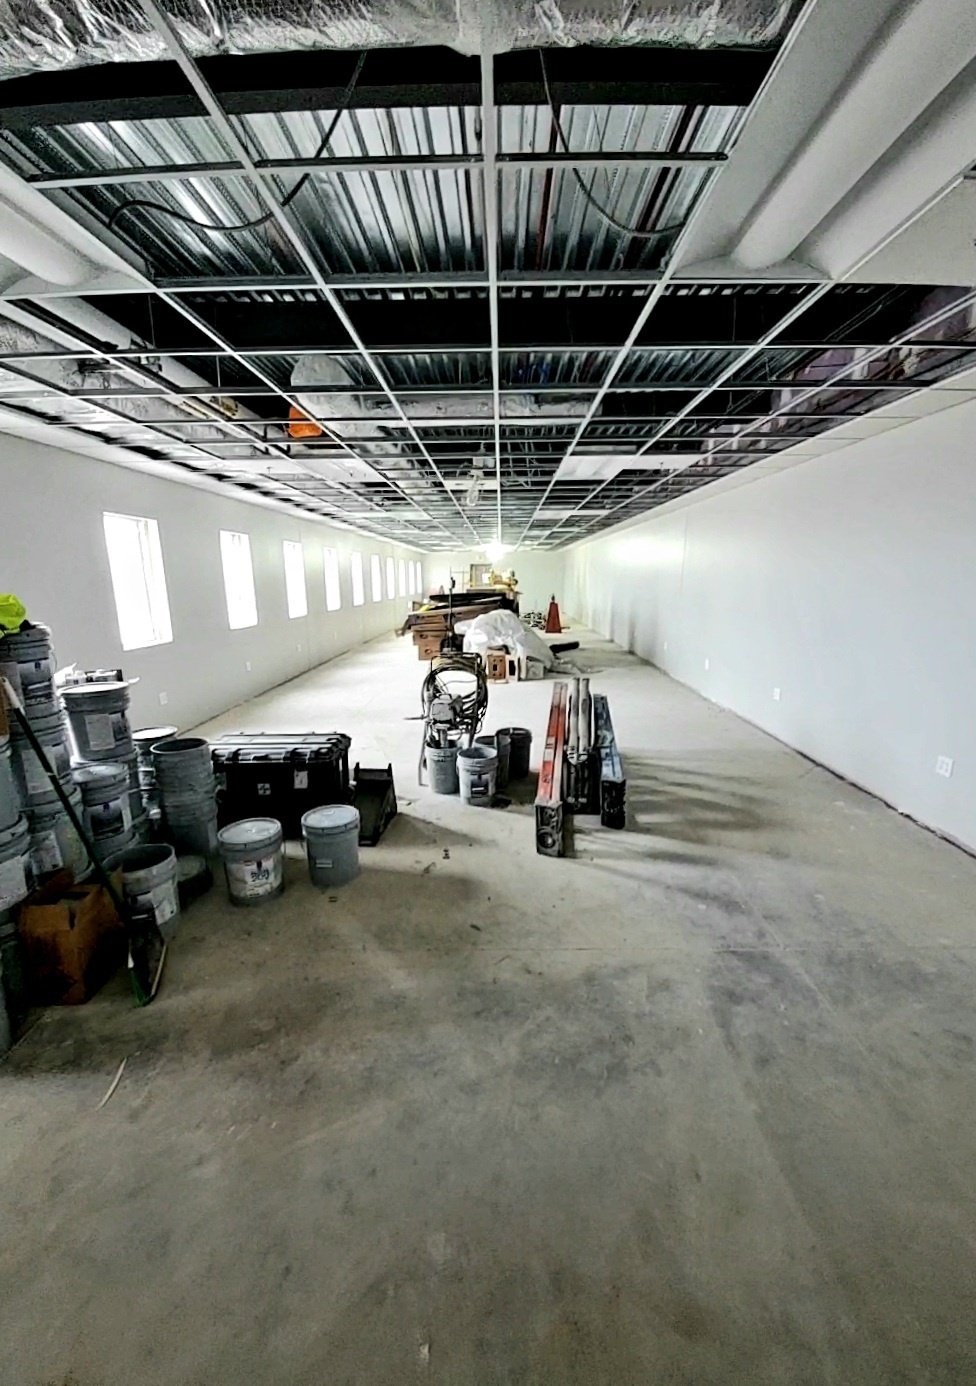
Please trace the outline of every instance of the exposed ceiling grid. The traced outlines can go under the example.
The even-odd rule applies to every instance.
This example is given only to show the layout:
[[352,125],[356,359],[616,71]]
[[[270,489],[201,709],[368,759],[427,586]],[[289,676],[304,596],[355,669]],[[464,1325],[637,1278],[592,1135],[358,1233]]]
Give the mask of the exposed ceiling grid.
[[976,309],[967,288],[833,281],[800,264],[744,275],[682,269],[682,253],[765,88],[783,64],[803,20],[753,48],[558,48],[464,57],[445,48],[195,57],[159,0],[138,0],[168,61],[29,75],[0,83],[0,156],[8,170],[101,241],[131,273],[96,271],[81,285],[12,272],[0,294],[0,397],[7,412],[55,422],[179,469],[385,537],[445,550],[490,542],[551,549],[606,528],[881,409],[902,403],[976,365]]

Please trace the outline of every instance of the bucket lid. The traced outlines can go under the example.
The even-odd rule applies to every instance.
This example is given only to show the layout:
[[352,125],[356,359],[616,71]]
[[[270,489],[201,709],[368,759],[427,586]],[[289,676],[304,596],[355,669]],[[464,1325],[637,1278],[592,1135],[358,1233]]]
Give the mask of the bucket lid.
[[76,783],[80,785],[87,785],[112,782],[117,780],[128,781],[129,771],[126,765],[113,762],[101,762],[99,763],[83,763],[73,767],[72,774]]
[[271,818],[250,818],[233,823],[218,831],[218,839],[221,844],[233,847],[246,847],[267,843],[268,839],[282,836],[282,828],[279,821]]
[[115,681],[106,681],[66,686],[61,689],[62,696],[66,699],[80,699],[84,697],[109,693],[116,694],[123,692],[128,693],[130,687],[128,683]]
[[139,745],[145,744],[150,745],[157,741],[161,741],[176,736],[178,728],[174,726],[158,726],[160,727],[141,728],[132,732],[132,740]]
[[16,843],[22,838],[26,840],[30,837],[30,830],[27,818],[21,814],[11,827],[0,832],[0,853]]
[[354,826],[358,829],[360,818],[358,810],[350,805],[336,804],[317,807],[307,811],[301,818],[303,830],[310,829],[317,832],[338,833],[345,831]]

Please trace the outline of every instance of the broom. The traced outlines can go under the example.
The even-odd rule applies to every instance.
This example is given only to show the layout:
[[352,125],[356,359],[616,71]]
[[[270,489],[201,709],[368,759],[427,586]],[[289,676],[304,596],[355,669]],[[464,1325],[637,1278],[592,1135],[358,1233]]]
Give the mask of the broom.
[[0,682],[12,713],[76,831],[91,857],[97,877],[108,893],[127,933],[129,976],[136,1004],[144,1007],[154,998],[159,988],[167,947],[156,922],[154,911],[135,910],[119,892],[110,874],[105,868],[87,829],[77,814],[62,786],[60,779],[25,714],[19,698],[6,677],[0,676]]

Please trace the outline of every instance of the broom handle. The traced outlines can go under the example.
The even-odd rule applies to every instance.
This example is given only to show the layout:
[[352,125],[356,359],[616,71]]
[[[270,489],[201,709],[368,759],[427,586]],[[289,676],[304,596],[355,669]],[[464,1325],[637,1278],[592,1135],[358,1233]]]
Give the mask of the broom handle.
[[131,911],[118,891],[110,875],[105,869],[85,826],[79,817],[64,790],[57,772],[48,759],[45,749],[38,739],[25,714],[18,696],[5,676],[0,676],[0,682],[9,705],[20,728],[26,737],[60,802],[89,854],[100,882],[107,891],[121,919],[131,925]]

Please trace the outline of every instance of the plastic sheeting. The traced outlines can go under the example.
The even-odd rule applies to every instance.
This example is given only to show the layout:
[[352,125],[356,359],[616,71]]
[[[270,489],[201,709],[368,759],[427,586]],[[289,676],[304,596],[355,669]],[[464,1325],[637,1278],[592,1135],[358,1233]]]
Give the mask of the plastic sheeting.
[[467,622],[456,622],[456,631],[463,635],[463,648],[466,653],[477,653],[484,659],[488,650],[504,648],[511,654],[521,657],[530,657],[539,661],[548,669],[552,667],[555,661],[550,648],[534,630],[526,626],[512,612],[505,610],[495,610],[478,616]]
[[[357,49],[411,45],[445,45],[470,55],[488,47],[496,53],[522,47],[623,44],[698,47],[775,45],[798,9],[798,0],[497,0],[480,4],[469,0],[305,0],[172,0],[165,6],[189,52],[195,56],[321,49]],[[137,0],[0,0],[0,78],[102,63],[156,60],[169,56]]]

